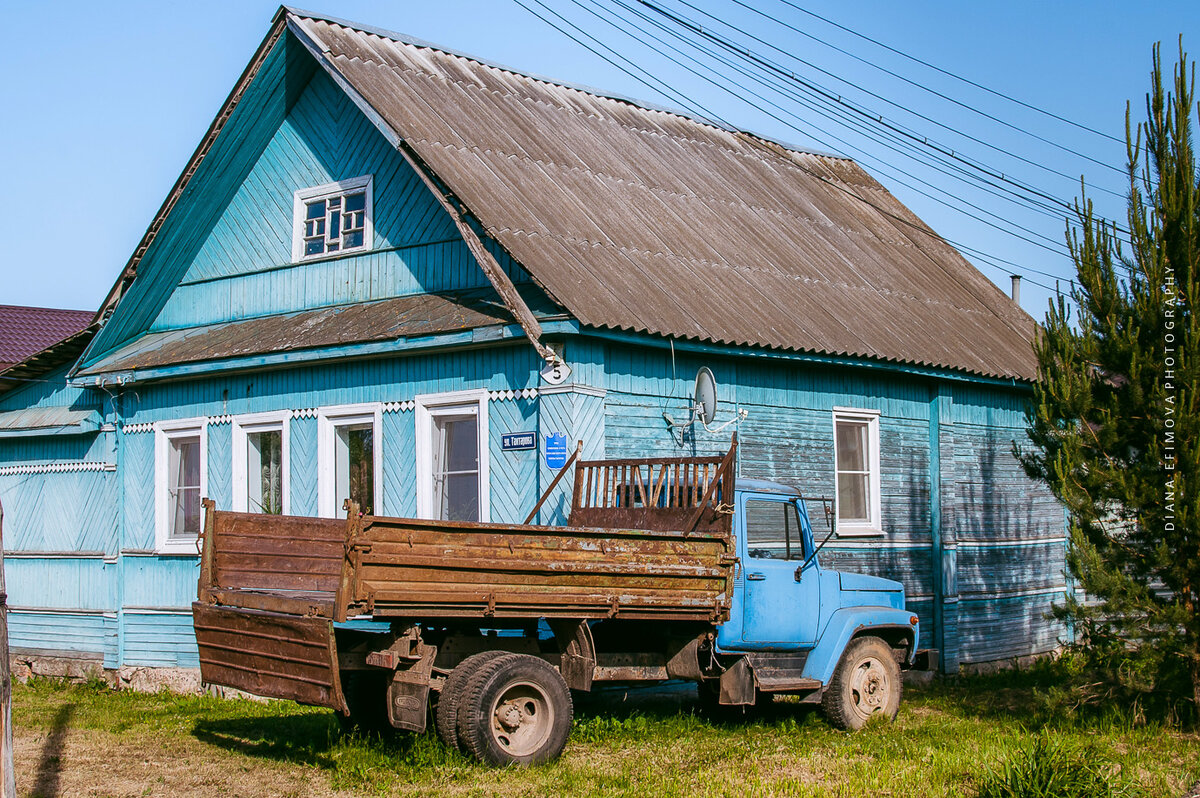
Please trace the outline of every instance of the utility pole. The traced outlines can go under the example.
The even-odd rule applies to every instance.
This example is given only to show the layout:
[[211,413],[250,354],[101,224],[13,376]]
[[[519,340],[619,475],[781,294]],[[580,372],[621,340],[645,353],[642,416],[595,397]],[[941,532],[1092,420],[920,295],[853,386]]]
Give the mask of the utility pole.
[[13,762],[12,701],[11,679],[7,621],[7,600],[4,577],[3,558],[3,506],[0,502],[0,728],[0,788],[0,798],[16,798],[15,777]]

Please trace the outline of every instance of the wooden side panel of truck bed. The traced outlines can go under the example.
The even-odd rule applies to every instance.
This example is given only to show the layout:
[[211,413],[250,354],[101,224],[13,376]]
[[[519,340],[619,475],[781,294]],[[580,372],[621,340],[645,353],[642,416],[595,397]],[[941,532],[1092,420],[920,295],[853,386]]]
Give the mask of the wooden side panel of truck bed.
[[730,538],[719,532],[680,532],[462,523],[367,517],[350,542],[350,591],[346,597],[347,611],[384,617],[531,618],[610,618],[689,620],[717,622],[725,618],[729,607],[732,554]]
[[[346,521],[220,511],[207,499],[198,598],[193,608],[203,679],[264,695],[344,709],[334,623],[362,615],[413,622],[438,619],[468,623],[537,618],[582,620],[610,618],[718,623],[728,619],[736,560],[731,531],[734,451],[721,458],[579,462],[571,518],[588,526],[547,527],[518,524],[490,524],[360,516],[352,505]],[[632,522],[646,525],[644,529],[627,529]]]

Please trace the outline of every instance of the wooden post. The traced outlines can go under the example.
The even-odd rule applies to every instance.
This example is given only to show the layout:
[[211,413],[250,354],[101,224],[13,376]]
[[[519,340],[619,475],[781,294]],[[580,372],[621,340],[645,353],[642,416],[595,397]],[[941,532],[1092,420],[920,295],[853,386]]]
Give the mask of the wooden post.
[[0,502],[0,728],[0,788],[0,798],[16,798],[15,775],[13,759],[12,708],[11,681],[7,621],[7,606],[3,562],[3,506]]
[[575,451],[554,478],[532,510],[523,522],[524,525],[529,525],[533,520],[542,506],[548,498],[559,482],[582,452],[583,441],[579,440]]

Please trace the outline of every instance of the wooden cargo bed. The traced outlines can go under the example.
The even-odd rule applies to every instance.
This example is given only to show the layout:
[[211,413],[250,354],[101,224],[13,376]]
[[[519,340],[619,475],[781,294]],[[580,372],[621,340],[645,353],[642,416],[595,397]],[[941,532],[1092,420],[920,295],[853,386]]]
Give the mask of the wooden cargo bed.
[[[362,616],[383,620],[442,619],[484,624],[508,619],[628,619],[720,623],[728,617],[735,559],[730,528],[733,475],[733,450],[723,458],[579,462],[569,526],[554,527],[359,516],[351,505],[346,521],[221,511],[206,499],[201,571],[194,613],[203,679],[257,693],[338,707],[345,705],[339,688],[334,623]],[[648,528],[627,528],[633,522]]]

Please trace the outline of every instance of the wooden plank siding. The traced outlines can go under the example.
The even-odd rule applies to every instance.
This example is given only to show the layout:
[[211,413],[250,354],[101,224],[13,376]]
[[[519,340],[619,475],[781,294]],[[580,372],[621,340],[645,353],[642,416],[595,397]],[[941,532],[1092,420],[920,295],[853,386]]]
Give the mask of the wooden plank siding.
[[26,611],[13,607],[8,614],[10,650],[14,655],[31,654],[57,655],[62,654],[101,659],[105,668],[118,668],[117,643],[117,623],[115,615],[103,613],[67,613]]
[[[711,345],[712,355],[636,331],[579,327],[578,319],[548,320],[543,343],[558,345],[574,374],[567,385],[550,387],[539,379],[540,358],[525,338],[489,341],[468,331],[435,351],[335,358],[327,351],[304,353],[324,360],[235,368],[222,360],[206,376],[122,375],[135,381],[99,389],[68,385],[66,368],[0,396],[0,411],[39,407],[98,408],[107,424],[98,434],[0,439],[0,500],[4,501],[6,557],[13,647],[88,653],[118,665],[195,667],[197,654],[188,607],[196,593],[197,557],[155,553],[155,425],[189,419],[204,427],[207,494],[222,509],[232,509],[234,422],[241,415],[277,413],[287,428],[290,513],[309,517],[318,514],[319,409],[353,405],[379,406],[382,464],[379,513],[403,517],[417,514],[415,399],[425,395],[470,390],[489,392],[487,437],[491,520],[522,522],[554,475],[543,457],[545,437],[556,432],[584,442],[583,459],[720,455],[728,450],[731,432],[739,432],[738,476],[769,479],[795,486],[810,498],[834,496],[834,408],[878,411],[882,515],[881,535],[834,538],[821,554],[825,566],[899,579],[922,622],[922,645],[941,647],[948,668],[1049,649],[1061,632],[1044,614],[1063,588],[1063,511],[1046,489],[1027,480],[1012,454],[1013,441],[1024,441],[1024,388],[975,384],[966,375],[918,376],[883,362],[805,363],[798,354]],[[88,365],[144,334],[425,293],[473,290],[491,286],[448,215],[407,162],[291,36],[281,37],[138,264],[138,275],[83,357]],[[294,191],[369,174],[373,180],[373,250],[301,263],[290,261]],[[711,433],[699,425],[671,428],[691,416],[693,381],[699,367],[710,366],[718,381],[717,429],[744,408],[747,419]],[[530,274],[487,236],[484,244],[512,281],[535,294]],[[562,523],[570,503],[569,478],[541,509],[539,523]],[[538,450],[503,452],[500,439],[505,432],[536,432]],[[623,219],[621,207],[597,207],[593,223],[610,227]],[[818,540],[828,530],[818,501],[809,506]]]
[[[931,379],[787,365],[765,365],[744,359],[672,355],[668,350],[611,345],[605,349],[606,446],[610,456],[635,457],[670,451],[688,455],[720,451],[728,431],[718,441],[703,431],[684,438],[671,436],[662,414],[681,420],[687,416],[694,373],[703,364],[715,371],[721,408],[716,424],[728,419],[736,407],[750,412],[740,425],[740,476],[770,479],[797,487],[807,496],[833,496],[833,408],[875,409],[881,414],[879,431],[883,536],[833,539],[821,554],[828,567],[883,576],[904,582],[910,605],[921,615],[923,644],[946,647],[950,667],[1052,649],[1065,630],[1045,615],[1063,594],[1066,544],[1062,509],[1045,487],[1029,480],[1011,453],[1014,442],[1025,442],[1024,391],[957,384],[941,388]],[[941,539],[935,552],[931,500],[931,398],[946,392],[946,414],[939,428]],[[822,539],[828,530],[816,503],[809,506],[816,535]]]
[[[744,407],[750,415],[737,426],[741,441],[739,475],[792,483],[810,497],[833,495],[833,407],[856,407],[880,412],[883,535],[832,540],[821,555],[826,567],[877,574],[902,581],[923,624],[922,645],[945,646],[950,663],[962,665],[1053,648],[1061,631],[1043,615],[1061,591],[1064,547],[1062,510],[1050,496],[1025,478],[1011,452],[1013,440],[1023,440],[1022,396],[1019,392],[935,383],[927,378],[726,357],[701,357],[583,337],[567,338],[564,355],[575,370],[575,383],[555,389],[537,382],[538,356],[525,342],[491,344],[461,351],[347,361],[143,385],[123,393],[116,434],[120,472],[45,475],[34,481],[38,490],[87,497],[71,479],[99,478],[108,493],[78,506],[121,508],[108,524],[109,542],[96,548],[117,556],[120,567],[88,560],[95,573],[85,580],[59,561],[30,559],[9,569],[14,605],[42,608],[35,584],[80,584],[73,608],[109,614],[122,631],[116,654],[97,647],[94,652],[130,664],[187,666],[195,657],[194,641],[186,634],[186,604],[195,593],[196,557],[151,555],[154,544],[154,423],[191,418],[204,420],[208,444],[208,493],[227,509],[231,502],[231,420],[242,414],[288,412],[292,513],[316,514],[317,408],[362,403],[389,403],[382,416],[383,512],[403,516],[415,515],[415,415],[407,404],[420,395],[472,389],[491,390],[488,436],[492,519],[503,522],[521,521],[553,474],[539,451],[501,452],[500,436],[509,431],[564,432],[570,443],[583,438],[586,458],[713,454],[725,451],[733,426],[713,435],[699,427],[671,432],[663,416],[682,421],[688,416],[695,369],[708,364],[717,376],[720,405],[715,427]],[[934,551],[930,440],[939,441],[940,549]],[[44,645],[46,619],[14,637],[25,647]],[[24,498],[10,509],[15,529],[27,525]],[[825,537],[824,516],[815,502],[811,507],[817,537]],[[550,501],[541,520],[562,521],[563,508]],[[44,538],[64,547],[85,546],[85,539]],[[104,634],[77,632],[100,646]],[[81,522],[62,517],[59,527],[79,527]],[[933,436],[931,414],[936,406],[940,425]]]
[[[173,329],[396,296],[487,287],[489,283],[458,235],[451,219],[404,160],[322,72],[315,75],[197,251],[180,283],[150,329]],[[293,191],[368,174],[373,175],[374,233],[373,251],[359,255],[297,264],[291,262]],[[528,277],[505,256],[513,280],[528,281]]]

